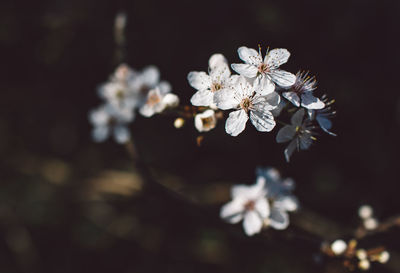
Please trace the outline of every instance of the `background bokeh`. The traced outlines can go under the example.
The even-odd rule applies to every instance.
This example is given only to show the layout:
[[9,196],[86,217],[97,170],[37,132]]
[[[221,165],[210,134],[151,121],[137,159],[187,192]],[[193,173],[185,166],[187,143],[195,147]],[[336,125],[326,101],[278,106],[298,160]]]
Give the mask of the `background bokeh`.
[[[49,1],[1,1],[0,6],[0,93],[0,271],[5,272],[236,272],[342,272],[340,268],[328,266],[326,261],[315,262],[318,243],[286,239],[274,230],[253,238],[246,238],[239,226],[229,226],[218,220],[218,207],[229,199],[229,186],[238,183],[253,183],[255,166],[274,166],[297,181],[296,193],[303,207],[347,227],[354,228],[358,225],[357,208],[366,203],[374,206],[377,218],[384,219],[399,212],[399,150],[400,103],[398,81],[399,54],[398,49],[400,2],[364,0],[256,1],[97,1],[93,0]],[[202,147],[195,146],[197,133],[190,122],[180,130],[173,128],[173,118],[158,116],[148,119],[138,116],[131,128],[138,149],[159,182],[202,204],[202,208],[192,207],[158,191],[145,191],[144,181],[136,171],[124,147],[110,141],[98,145],[91,141],[87,112],[101,102],[96,93],[97,86],[106,80],[115,68],[113,30],[115,14],[122,9],[128,14],[126,63],[139,70],[152,63],[160,68],[162,78],[170,82],[183,103],[188,103],[193,91],[185,77],[190,70],[207,70],[208,58],[214,53],[223,53],[230,63],[239,61],[236,50],[240,46],[285,47],[293,54],[284,69],[293,72],[303,68],[316,75],[319,85],[317,95],[327,94],[336,100],[337,115],[333,129],[337,137],[321,134],[311,150],[293,155],[290,165],[283,160],[284,145],[274,143],[275,133],[259,133],[251,126],[235,139],[225,133],[223,123],[206,135]],[[400,251],[398,228],[376,239],[395,254]],[[400,272],[400,266],[393,259],[391,266],[374,265],[372,272]]]

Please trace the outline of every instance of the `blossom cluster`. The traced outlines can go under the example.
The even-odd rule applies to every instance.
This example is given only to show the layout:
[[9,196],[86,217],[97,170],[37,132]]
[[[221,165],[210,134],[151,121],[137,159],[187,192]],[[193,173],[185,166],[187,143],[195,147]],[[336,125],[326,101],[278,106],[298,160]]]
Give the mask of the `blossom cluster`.
[[290,142],[284,152],[287,162],[295,150],[303,150],[308,149],[315,138],[315,123],[325,132],[334,135],[330,130],[332,126],[330,119],[335,113],[331,108],[332,101],[328,101],[324,95],[321,99],[314,96],[313,92],[316,88],[316,79],[303,72],[299,72],[295,75],[279,68],[288,61],[290,54],[287,49],[281,48],[269,50],[263,59],[262,52],[243,46],[238,49],[238,54],[243,63],[237,63],[231,64],[231,68],[239,74],[232,74],[226,59],[222,54],[215,54],[210,57],[208,73],[201,71],[194,71],[189,73],[187,78],[190,85],[197,90],[191,99],[192,106],[207,107],[204,113],[200,113],[196,118],[196,128],[201,132],[210,130],[216,126],[215,111],[232,109],[225,123],[225,129],[228,134],[236,136],[243,132],[249,119],[258,131],[269,132],[273,130],[276,125],[276,119],[281,113],[290,104],[299,109],[291,118],[291,125],[287,125],[280,129],[276,138],[277,143]]
[[245,233],[249,236],[261,232],[262,228],[271,227],[275,229],[282,230],[287,228],[289,224],[289,217],[288,212],[297,210],[298,206],[298,199],[291,193],[294,188],[294,181],[290,178],[282,179],[278,171],[273,168],[257,168],[256,172],[257,176],[255,185],[236,185],[231,188],[231,196],[233,200],[226,204],[221,208],[220,215],[225,221],[234,224],[243,220],[243,226]]
[[98,88],[98,95],[104,100],[103,104],[89,113],[89,119],[93,125],[92,137],[97,142],[101,142],[107,139],[112,134],[116,142],[121,143],[127,142],[130,138],[130,132],[127,126],[134,120],[136,110],[145,117],[150,117],[157,113],[164,111],[167,107],[176,107],[179,103],[179,98],[174,94],[170,93],[171,89],[171,85],[165,81],[160,81],[160,71],[154,66],[146,67],[143,71],[137,72],[124,64],[120,64],[117,68],[109,80]]

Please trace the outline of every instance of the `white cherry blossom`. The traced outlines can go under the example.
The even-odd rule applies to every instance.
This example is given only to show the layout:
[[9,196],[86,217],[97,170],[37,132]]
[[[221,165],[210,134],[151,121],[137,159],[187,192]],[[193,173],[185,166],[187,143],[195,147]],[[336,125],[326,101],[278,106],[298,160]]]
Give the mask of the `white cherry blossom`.
[[191,103],[195,106],[212,106],[214,103],[214,95],[215,93],[226,89],[230,87],[234,82],[237,76],[232,76],[227,62],[225,58],[222,54],[215,54],[210,57],[209,62],[209,67],[208,74],[205,72],[199,72],[195,71],[188,74],[187,78],[190,85],[198,91],[193,95],[191,99]]
[[217,107],[223,110],[236,109],[236,110],[230,113],[225,126],[226,132],[233,136],[239,135],[245,128],[249,116],[252,123],[258,131],[267,132],[271,131],[274,127],[276,123],[272,114],[270,111],[276,108],[280,101],[280,97],[274,90],[274,86],[269,80],[255,80],[252,85],[245,78],[240,76],[233,88],[221,91],[215,94],[215,100]]
[[249,185],[237,185],[232,187],[231,192],[232,201],[226,204],[221,208],[220,217],[226,221],[233,224],[237,223],[243,220],[243,227],[246,234],[250,236],[260,232],[263,226],[263,221],[269,216],[270,212],[269,204],[266,198],[267,193],[264,182],[260,180],[256,184],[248,186]]
[[217,123],[217,119],[216,118],[215,113],[213,110],[209,109],[200,114],[196,114],[194,119],[195,127],[199,132],[206,132],[211,130],[215,127]]
[[239,57],[246,63],[242,64],[232,64],[231,66],[233,70],[242,75],[248,78],[266,78],[272,81],[283,88],[287,88],[294,84],[296,79],[296,76],[289,72],[279,69],[280,66],[288,61],[290,54],[287,49],[280,48],[269,51],[263,60],[260,48],[259,53],[254,49],[248,48],[243,46],[238,49]]
[[179,103],[179,99],[175,94],[163,92],[157,85],[157,87],[153,89],[148,92],[147,97],[144,104],[143,104],[139,110],[139,113],[146,117],[150,117],[157,113],[161,112],[168,107],[176,107]]
[[309,77],[307,72],[298,72],[296,75],[296,80],[294,84],[286,91],[282,92],[282,96],[284,97],[297,107],[301,106],[308,109],[322,109],[325,105],[323,101],[318,98],[313,96],[313,92],[316,88],[316,82],[315,77]]

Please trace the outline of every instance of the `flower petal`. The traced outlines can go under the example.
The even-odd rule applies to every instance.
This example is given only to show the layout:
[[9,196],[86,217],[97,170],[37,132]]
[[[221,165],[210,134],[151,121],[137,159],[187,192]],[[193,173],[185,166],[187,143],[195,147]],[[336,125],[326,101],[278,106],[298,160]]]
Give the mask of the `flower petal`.
[[263,109],[261,110],[262,109],[258,110],[250,111],[250,119],[252,123],[258,131],[264,132],[268,132],[272,130],[275,126],[276,124],[273,117],[272,113],[266,110]]
[[251,236],[255,234],[260,232],[262,228],[263,223],[261,219],[258,214],[254,211],[250,211],[246,213],[244,217],[243,226],[245,233],[249,236]]
[[275,84],[267,77],[257,77],[253,84],[255,92],[261,95],[267,95],[273,93],[275,90]]
[[213,104],[214,97],[214,93],[207,89],[203,89],[205,90],[200,90],[195,93],[192,97],[190,101],[191,101],[192,105],[197,106],[209,106],[212,102]]
[[108,126],[96,126],[98,127],[94,127],[92,131],[92,137],[95,142],[102,142],[106,140],[108,138],[109,134],[110,131]]
[[286,211],[278,209],[279,208],[273,207],[272,206],[271,212],[269,218],[269,225],[274,228],[280,230],[286,229],[288,227],[289,223],[289,217]]
[[299,109],[291,118],[291,124],[295,126],[300,126],[302,124],[305,112],[303,108],[301,109]]
[[289,162],[291,156],[296,149],[298,149],[298,140],[299,139],[295,138],[289,144],[284,151],[284,155],[287,162]]
[[291,195],[284,195],[286,196],[281,196],[277,198],[274,202],[274,206],[282,210],[289,211],[294,211],[298,209],[299,203],[297,198]]
[[234,200],[226,204],[221,208],[220,213],[220,217],[226,221],[233,224],[239,222],[243,217],[244,206],[241,200],[235,199]]
[[130,132],[126,126],[118,125],[120,126],[115,126],[114,131],[114,138],[116,142],[122,144],[127,142],[130,138]]
[[291,86],[295,83],[296,79],[296,76],[293,74],[289,72],[283,70],[275,69],[268,73],[272,80],[274,82],[280,86],[284,88],[287,88]]
[[247,113],[242,109],[230,113],[228,118],[226,122],[225,128],[227,133],[233,136],[236,136],[240,134],[245,128],[248,117]]
[[296,93],[292,92],[282,92],[282,96],[292,103],[294,105],[297,107],[300,107],[300,99],[298,95]]
[[165,104],[166,107],[175,107],[179,105],[179,97],[176,95],[171,93],[167,93],[162,99],[162,103]]
[[286,49],[282,48],[277,48],[279,49],[274,49],[268,52],[264,59],[264,63],[266,63],[267,64],[269,68],[274,69],[278,68],[281,65],[287,62],[290,56],[290,52]]
[[238,54],[239,56],[245,63],[257,66],[262,62],[262,58],[259,53],[256,50],[243,46],[238,49]]
[[214,102],[217,106],[220,109],[225,110],[237,108],[240,102],[239,102],[235,96],[235,90],[232,88],[226,88],[214,93]]
[[199,72],[193,71],[195,72],[190,72],[187,77],[189,84],[194,88],[198,90],[200,90],[209,89],[212,83],[211,81],[211,77],[204,72]]
[[266,198],[259,198],[255,203],[255,209],[259,215],[260,217],[264,219],[268,217],[270,213],[270,207],[268,202]]
[[154,66],[147,66],[143,71],[141,75],[142,80],[145,85],[151,88],[155,87],[155,85],[157,85],[159,81],[160,75],[158,68]]
[[258,70],[256,66],[249,64],[231,64],[231,68],[239,74],[246,77],[251,78],[253,78],[257,76]]
[[301,105],[306,108],[309,109],[321,109],[325,107],[325,104],[318,98],[313,96],[312,93],[313,92],[307,92],[301,95]]
[[287,142],[293,139],[296,133],[296,127],[291,125],[286,125],[279,130],[277,135],[276,138],[277,143],[282,143]]

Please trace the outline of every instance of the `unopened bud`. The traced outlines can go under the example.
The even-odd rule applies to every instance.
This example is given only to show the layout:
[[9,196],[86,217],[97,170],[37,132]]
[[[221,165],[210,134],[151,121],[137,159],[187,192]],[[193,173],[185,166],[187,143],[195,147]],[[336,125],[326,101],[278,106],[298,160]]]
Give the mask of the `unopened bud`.
[[373,210],[371,206],[367,205],[364,205],[360,207],[358,211],[359,217],[363,219],[371,218],[373,214]]
[[370,262],[366,259],[362,259],[364,260],[360,260],[358,264],[358,267],[362,270],[368,270],[370,267]]
[[331,245],[331,249],[335,255],[340,255],[344,253],[347,248],[347,243],[342,240],[335,240]]
[[377,228],[378,227],[378,223],[377,219],[373,218],[369,218],[364,220],[364,227],[369,230],[373,230]]
[[378,260],[381,263],[387,263],[390,257],[390,255],[388,251],[384,251],[380,253]]
[[367,257],[367,252],[363,249],[359,249],[356,251],[356,255],[359,260],[365,260]]
[[174,122],[174,127],[178,129],[183,127],[185,123],[185,120],[182,118],[176,118]]

